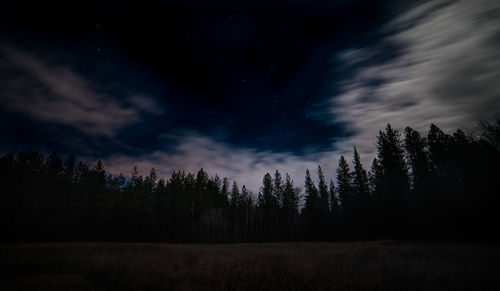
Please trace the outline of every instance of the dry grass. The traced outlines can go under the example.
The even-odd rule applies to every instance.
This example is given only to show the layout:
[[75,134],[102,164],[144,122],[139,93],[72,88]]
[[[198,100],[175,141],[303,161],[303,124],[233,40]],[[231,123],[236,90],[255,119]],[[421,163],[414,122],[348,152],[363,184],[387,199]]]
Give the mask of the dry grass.
[[77,243],[0,245],[0,290],[143,290],[147,289],[176,290],[500,290],[500,248],[492,245],[462,245],[377,242],[323,243],[284,243],[213,245],[119,243]]

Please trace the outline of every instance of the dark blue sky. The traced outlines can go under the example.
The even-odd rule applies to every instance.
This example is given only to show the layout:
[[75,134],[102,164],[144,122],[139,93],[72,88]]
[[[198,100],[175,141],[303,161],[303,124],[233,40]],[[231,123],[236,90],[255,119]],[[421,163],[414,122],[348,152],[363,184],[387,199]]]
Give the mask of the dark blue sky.
[[[300,172],[317,163],[327,163],[326,168],[332,177],[339,153],[347,153],[357,144],[369,164],[377,131],[389,121],[399,128],[409,125],[423,130],[433,121],[447,129],[466,126],[493,113],[492,106],[497,106],[498,88],[490,82],[498,73],[498,68],[486,63],[498,55],[498,24],[494,1],[392,1],[215,1],[16,1],[3,5],[0,15],[0,152],[23,150],[30,147],[47,151],[57,149],[63,153],[74,153],[90,161],[101,157],[111,171],[127,171],[135,164],[163,169],[161,173],[168,174],[169,169],[203,167],[236,178],[262,175],[266,167],[284,167],[283,171]],[[472,98],[484,90],[481,102]],[[251,178],[242,178],[245,183],[257,185]],[[475,81],[471,77],[480,75],[487,78]],[[478,52],[479,57],[473,57],[468,49]]]

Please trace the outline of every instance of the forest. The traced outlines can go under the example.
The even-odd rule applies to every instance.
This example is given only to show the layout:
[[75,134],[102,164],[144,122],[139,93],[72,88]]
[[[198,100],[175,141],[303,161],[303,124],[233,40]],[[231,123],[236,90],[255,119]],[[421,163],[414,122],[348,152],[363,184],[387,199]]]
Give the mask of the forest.
[[254,195],[243,186],[217,175],[211,176],[202,168],[196,174],[177,170],[167,179],[157,177],[154,168],[143,178],[134,166],[130,176],[112,175],[106,172],[101,161],[92,166],[78,160],[72,155],[61,157],[56,150],[48,156],[31,149],[23,152],[6,154],[0,158],[0,224],[3,242],[84,241],[216,242],[313,241],[392,239],[449,240],[471,240],[490,241],[495,239],[500,218],[499,210],[500,115],[491,121],[479,123],[475,131],[467,135],[460,129],[450,135],[432,124],[426,137],[408,126],[402,134],[389,125],[377,135],[377,155],[369,169],[365,169],[355,146],[351,162],[340,155],[335,181],[326,179],[321,168],[305,171],[304,190],[297,186],[287,173],[282,174],[279,170],[265,174],[260,191]]

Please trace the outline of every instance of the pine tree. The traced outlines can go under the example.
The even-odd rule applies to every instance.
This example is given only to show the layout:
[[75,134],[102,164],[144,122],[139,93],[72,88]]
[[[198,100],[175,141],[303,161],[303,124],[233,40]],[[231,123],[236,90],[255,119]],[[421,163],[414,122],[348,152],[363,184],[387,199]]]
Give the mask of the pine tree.
[[222,196],[224,201],[228,201],[229,193],[229,181],[225,176],[222,181],[221,192],[221,196]]
[[367,211],[366,210],[367,205],[370,198],[370,192],[368,179],[366,171],[363,167],[360,158],[359,154],[356,147],[354,147],[354,156],[353,158],[354,170],[352,174],[354,191],[355,195],[355,199],[359,201],[361,207],[364,208],[363,211]]
[[363,168],[359,154],[356,147],[354,147],[354,152],[353,159],[354,169],[352,173],[353,181],[353,190],[355,203],[354,208],[354,217],[353,221],[357,232],[356,236],[366,238],[372,231],[371,225],[372,221],[371,196],[368,177],[365,169]]
[[259,194],[259,207],[266,210],[273,210],[277,208],[277,202],[274,195],[274,189],[273,180],[270,174],[266,173],[263,179],[263,185]]
[[147,192],[153,193],[152,192],[154,191],[156,184],[157,179],[157,175],[155,170],[156,169],[152,168],[149,175],[145,177],[144,182]]
[[239,231],[239,217],[238,213],[240,209],[241,204],[240,199],[241,201],[239,188],[236,182],[237,181],[233,181],[233,184],[230,196],[231,196],[230,200],[231,214],[230,219],[232,220],[233,228],[232,233],[233,231],[233,240],[235,241],[239,241],[240,234]]
[[233,184],[230,196],[230,204],[231,208],[236,209],[240,204],[240,193],[239,188],[236,181],[233,181]]
[[63,167],[63,163],[57,151],[54,151],[50,156],[49,154],[46,164],[47,169],[49,174],[54,176],[58,176],[61,174]]
[[289,217],[298,212],[299,203],[299,199],[297,190],[294,186],[294,183],[288,173],[286,173],[285,183],[283,191],[283,202],[282,207],[285,211]]
[[251,221],[253,210],[253,203],[252,198],[245,185],[243,185],[241,189],[241,198],[243,203],[242,208],[244,215],[244,219],[242,227],[244,230],[243,240],[247,242],[250,234],[251,222]]
[[67,183],[72,183],[74,182],[75,174],[76,159],[74,155],[70,155],[64,160],[64,164],[63,175]]
[[335,219],[336,216],[337,218],[340,213],[340,208],[338,196],[336,192],[337,192],[335,188],[333,180],[330,180],[329,190],[330,202],[330,211],[332,215]]
[[261,215],[261,219],[260,223],[262,231],[263,239],[269,240],[275,237],[276,221],[275,221],[278,208],[277,206],[277,202],[274,196],[274,189],[273,180],[270,174],[266,173],[263,179],[263,185],[261,188],[259,195],[259,208]]
[[305,207],[303,210],[303,214],[305,218],[307,225],[307,230],[308,236],[312,239],[318,239],[322,233],[322,227],[320,218],[321,216],[318,208],[319,204],[319,193],[311,177],[309,169],[306,170],[305,185]]
[[352,219],[354,208],[354,191],[353,187],[352,178],[349,166],[343,155],[339,160],[339,164],[337,170],[337,190],[339,198],[341,204],[342,216],[348,220]]
[[432,177],[433,170],[432,169],[428,150],[427,149],[427,139],[420,136],[420,133],[408,126],[405,130],[405,135],[404,146],[407,156],[408,164],[410,168],[411,187],[412,195],[415,205],[415,212],[416,222],[420,228],[420,232],[431,232],[431,228],[436,225],[437,216],[435,217],[437,202],[435,198],[437,196],[435,192],[436,188],[433,184]]
[[380,226],[384,228],[390,233],[396,234],[405,232],[409,221],[412,202],[410,198],[409,176],[407,166],[404,159],[404,154],[401,143],[399,132],[393,129],[388,123],[385,132],[380,131],[377,138],[378,160],[380,166],[378,174],[375,196],[378,201],[380,208],[378,214],[382,221]]
[[328,187],[325,180],[324,174],[322,170],[321,166],[318,166],[318,176],[319,180],[318,184],[319,196],[319,205],[318,207],[321,212],[322,215],[326,218],[329,211],[329,194]]
[[431,163],[431,169],[435,175],[439,175],[446,174],[447,170],[445,169],[448,167],[447,162],[450,149],[450,146],[452,142],[452,138],[450,135],[446,134],[434,124],[431,124],[427,139]]
[[283,198],[282,209],[284,225],[285,237],[290,239],[296,236],[295,230],[297,227],[298,221],[298,217],[299,199],[298,192],[294,185],[293,181],[288,173],[286,173],[284,186],[283,191]]
[[305,183],[305,205],[304,212],[309,214],[310,215],[317,213],[317,208],[319,197],[318,189],[316,187],[311,177],[310,172],[307,168],[306,172]]
[[419,133],[410,127],[406,127],[405,132],[405,148],[408,160],[408,164],[411,170],[411,174],[412,188],[423,191],[425,188],[425,182],[430,174],[430,166],[429,155],[426,149],[427,145],[426,139],[421,137]]
[[274,192],[273,196],[276,201],[277,207],[281,208],[283,203],[283,180],[279,171],[277,170],[275,171],[274,184],[274,189],[273,187]]

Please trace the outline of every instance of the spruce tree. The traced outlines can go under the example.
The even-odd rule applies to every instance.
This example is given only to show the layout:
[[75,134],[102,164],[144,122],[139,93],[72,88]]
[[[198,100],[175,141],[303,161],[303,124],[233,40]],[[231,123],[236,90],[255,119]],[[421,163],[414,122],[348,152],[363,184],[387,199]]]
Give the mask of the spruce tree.
[[305,206],[302,213],[303,213],[305,219],[307,230],[308,235],[310,239],[318,239],[321,234],[321,223],[320,218],[321,216],[318,208],[319,202],[319,195],[318,190],[315,185],[311,177],[309,169],[306,170],[305,185]]
[[241,200],[239,188],[235,180],[232,187],[230,202],[231,212],[230,219],[232,220],[233,228],[232,230],[233,234],[233,240],[235,241],[239,241],[240,234],[239,223],[239,212],[241,204]]
[[411,188],[412,195],[415,205],[415,215],[417,226],[420,232],[432,232],[431,229],[437,224],[437,217],[435,217],[436,209],[436,198],[437,194],[435,185],[433,187],[432,175],[433,171],[431,165],[428,148],[427,139],[420,136],[419,132],[409,127],[405,128],[405,135],[404,146],[406,153],[408,164],[410,168]]
[[448,166],[448,157],[452,141],[452,137],[450,135],[446,134],[434,124],[431,124],[427,139],[430,157],[431,165],[431,170],[438,176],[448,174],[446,169]]
[[274,186],[273,189],[274,193],[273,195],[275,200],[276,200],[277,207],[281,208],[283,203],[283,180],[279,171],[277,169],[275,172],[274,182]]
[[339,198],[341,204],[342,216],[348,220],[352,219],[354,208],[355,201],[354,200],[354,191],[353,187],[352,178],[349,166],[343,155],[339,160],[337,171],[337,190]]
[[318,208],[321,212],[321,213],[325,218],[326,220],[326,217],[329,211],[329,195],[328,186],[325,180],[324,174],[322,170],[321,166],[318,166],[318,176],[319,180],[318,184],[319,196],[319,203]]
[[364,208],[363,211],[367,211],[366,210],[367,205],[370,198],[370,192],[368,179],[366,171],[363,167],[360,158],[359,154],[356,147],[354,147],[354,154],[353,158],[354,170],[352,174],[353,178],[353,183],[355,199],[359,202],[361,207]]
[[240,205],[241,201],[240,193],[239,188],[236,181],[233,181],[233,183],[230,195],[230,204],[231,208],[235,209]]
[[329,190],[330,202],[330,211],[332,216],[334,217],[338,217],[340,213],[340,208],[339,201],[337,193],[333,180],[330,180]]
[[263,209],[271,211],[275,209],[277,204],[277,202],[274,195],[274,190],[273,179],[269,173],[266,173],[263,179],[263,185],[259,194],[259,207]]
[[427,143],[426,139],[421,137],[419,132],[409,127],[406,127],[405,132],[405,136],[404,147],[406,151],[409,166],[411,170],[411,180],[412,188],[418,191],[424,191],[425,187],[425,183],[430,173],[430,166],[429,155],[426,148],[427,147]]
[[298,212],[299,202],[298,192],[296,188],[294,187],[294,183],[289,174],[287,173],[286,172],[285,181],[283,192],[283,203],[282,207],[285,211],[287,214],[287,216],[292,216],[292,214],[294,214]]
[[354,169],[352,173],[353,181],[353,190],[355,203],[354,208],[354,222],[356,229],[358,232],[357,236],[362,236],[366,237],[371,230],[369,226],[371,223],[371,203],[370,190],[369,183],[366,171],[363,167],[360,158],[359,154],[356,147],[354,147],[354,152],[353,159]]
[[305,185],[305,205],[304,212],[308,214],[312,214],[317,213],[317,207],[319,198],[318,191],[311,177],[309,169],[306,170]]
[[283,215],[284,231],[285,238],[289,239],[294,237],[295,233],[294,231],[297,226],[299,199],[297,190],[294,186],[293,181],[287,172],[285,176],[285,181],[283,189],[283,196],[282,211]]
[[400,234],[406,232],[409,221],[412,202],[410,196],[409,178],[407,166],[405,162],[403,150],[399,132],[393,129],[390,124],[387,124],[385,132],[380,131],[377,138],[378,160],[380,167],[379,177],[377,177],[376,194],[376,199],[378,199],[381,207],[378,214],[382,219],[381,225],[388,233],[395,234]]

